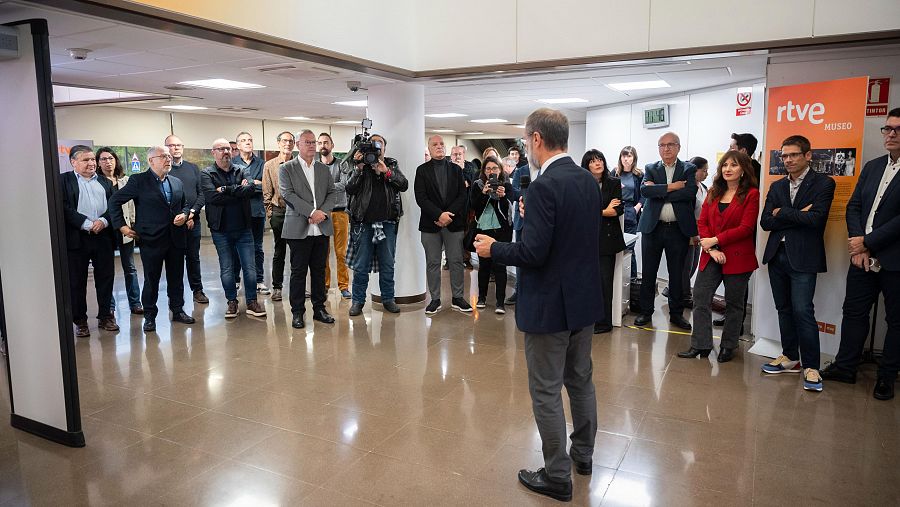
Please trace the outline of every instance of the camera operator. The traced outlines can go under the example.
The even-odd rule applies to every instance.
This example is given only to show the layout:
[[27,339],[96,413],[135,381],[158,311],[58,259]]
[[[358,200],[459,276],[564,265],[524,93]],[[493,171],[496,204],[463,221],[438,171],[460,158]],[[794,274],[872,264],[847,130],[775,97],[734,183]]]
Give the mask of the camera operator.
[[[512,188],[499,159],[489,155],[485,160],[482,167],[480,178],[474,181],[471,192],[470,203],[475,215],[475,234],[483,234],[502,242],[510,242],[512,238],[512,219],[510,211],[512,204]],[[496,261],[489,257],[479,257],[478,283],[479,293],[476,307],[480,309],[485,308],[491,273],[495,276],[496,288],[496,301],[495,314],[505,314],[505,296],[507,281],[506,265]],[[469,243],[466,248],[473,248]]]
[[394,265],[398,222],[403,213],[400,193],[408,189],[408,181],[400,170],[396,160],[385,156],[386,141],[383,136],[375,134],[368,139],[369,151],[358,148],[364,143],[358,142],[348,155],[348,160],[353,160],[355,167],[345,187],[349,200],[347,210],[350,220],[350,235],[346,258],[347,266],[355,272],[352,281],[352,302],[349,312],[350,317],[360,315],[365,303],[370,271],[378,273],[383,308],[390,313],[399,313],[400,309],[394,299]]

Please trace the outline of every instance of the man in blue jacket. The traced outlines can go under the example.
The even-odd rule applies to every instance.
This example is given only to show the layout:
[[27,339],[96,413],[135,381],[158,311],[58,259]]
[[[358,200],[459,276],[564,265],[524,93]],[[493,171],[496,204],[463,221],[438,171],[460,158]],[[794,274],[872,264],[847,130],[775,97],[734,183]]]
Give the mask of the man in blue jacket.
[[[517,327],[525,333],[525,349],[534,416],[541,436],[545,467],[536,471],[520,470],[517,478],[528,489],[561,501],[569,501],[572,497],[571,469],[573,460],[578,474],[590,475],[597,421],[595,388],[592,379],[591,344],[593,324],[604,317],[599,258],[599,239],[602,208],[600,190],[590,174],[574,162],[566,152],[569,130],[567,118],[558,111],[544,108],[532,112],[526,122],[526,145],[529,153],[541,170],[526,194],[528,215],[519,243],[500,243],[485,235],[476,236],[476,251],[480,257],[492,257],[501,263],[521,267],[520,294],[516,316]],[[566,453],[567,429],[561,393],[564,384],[569,395],[573,424],[571,451]]]

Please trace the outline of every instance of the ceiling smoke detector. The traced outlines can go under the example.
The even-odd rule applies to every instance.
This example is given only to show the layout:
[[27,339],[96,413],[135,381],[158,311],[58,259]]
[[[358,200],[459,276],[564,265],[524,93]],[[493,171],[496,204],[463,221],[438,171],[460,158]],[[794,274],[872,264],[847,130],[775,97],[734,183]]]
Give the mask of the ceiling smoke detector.
[[71,58],[77,61],[82,61],[86,60],[88,55],[93,50],[82,48],[67,48],[66,50]]

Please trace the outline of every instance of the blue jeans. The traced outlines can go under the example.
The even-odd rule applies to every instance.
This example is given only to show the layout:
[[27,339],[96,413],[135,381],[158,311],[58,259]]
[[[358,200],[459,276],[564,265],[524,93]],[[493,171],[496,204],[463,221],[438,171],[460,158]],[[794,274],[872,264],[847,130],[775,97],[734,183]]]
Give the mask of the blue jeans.
[[350,242],[358,242],[358,264],[359,268],[355,268],[352,284],[352,303],[365,304],[369,278],[369,270],[372,262],[373,254],[378,259],[378,266],[379,282],[382,303],[389,302],[395,300],[394,279],[394,264],[396,251],[397,223],[383,222],[383,231],[386,237],[377,244],[372,242],[374,231],[371,224],[359,223],[354,222],[351,226]]
[[248,282],[244,284],[245,294],[245,304],[257,299],[256,286],[249,282],[256,279],[256,274],[254,258],[254,241],[252,231],[248,228],[239,231],[223,232],[212,231],[212,237],[219,259],[221,280],[226,297],[229,301],[238,299],[234,273],[235,251],[242,267],[244,280]]
[[[263,241],[265,226],[265,217],[251,217],[251,228],[254,245],[254,257],[250,258],[255,262],[256,283],[264,283],[264,260]],[[234,275],[236,279],[240,279],[240,274],[242,270],[243,258],[239,257],[233,267]]]
[[[129,303],[129,307],[132,308],[141,305],[141,290],[134,260],[134,241],[122,244],[118,247],[120,254],[120,260],[123,271],[127,297]],[[110,303],[111,308],[115,310],[116,304],[113,296]]]
[[819,369],[820,361],[820,351],[819,330],[815,315],[813,298],[815,293],[817,273],[802,273],[793,269],[783,246],[778,249],[775,256],[769,263],[769,277],[775,305],[778,315],[783,354],[792,360],[801,360],[803,368]]

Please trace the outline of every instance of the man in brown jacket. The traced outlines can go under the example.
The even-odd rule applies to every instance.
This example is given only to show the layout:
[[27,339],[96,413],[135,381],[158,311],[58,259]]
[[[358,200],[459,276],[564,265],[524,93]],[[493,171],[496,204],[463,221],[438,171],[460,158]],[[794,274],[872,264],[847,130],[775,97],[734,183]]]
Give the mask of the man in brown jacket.
[[274,254],[272,262],[272,301],[282,301],[283,278],[286,250],[286,242],[281,236],[284,223],[285,211],[285,204],[279,192],[279,169],[282,163],[291,160],[295,142],[294,134],[284,131],[277,136],[279,155],[265,163],[263,171],[263,201],[274,237]]

